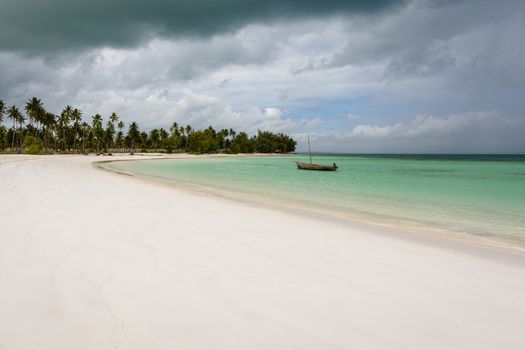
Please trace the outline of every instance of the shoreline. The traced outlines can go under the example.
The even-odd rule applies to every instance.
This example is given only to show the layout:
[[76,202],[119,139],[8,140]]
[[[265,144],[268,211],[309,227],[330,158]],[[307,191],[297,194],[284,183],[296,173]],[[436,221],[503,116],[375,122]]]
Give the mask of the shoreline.
[[279,347],[309,349],[465,349],[524,349],[522,326],[525,322],[525,258],[504,250],[484,248],[469,244],[400,233],[295,212],[228,200],[217,196],[194,194],[184,189],[102,171],[92,164],[111,157],[37,156],[5,162],[0,158],[0,286],[0,349],[132,349],[266,349]]
[[[230,191],[208,185],[168,179],[158,176],[144,175],[136,173],[123,171],[113,168],[109,164],[121,161],[144,161],[188,159],[220,158],[220,155],[196,155],[186,154],[181,157],[158,157],[146,159],[130,159],[106,160],[92,163],[96,168],[119,175],[130,176],[138,180],[182,190],[205,197],[210,196],[217,197],[248,205],[276,210],[283,210],[294,215],[313,216],[321,220],[339,222],[344,225],[350,225],[355,228],[370,230],[386,235],[395,236],[402,239],[415,240],[433,245],[445,246],[449,248],[455,244],[477,247],[483,249],[499,251],[514,254],[521,257],[525,257],[525,242],[517,241],[491,236],[485,236],[438,227],[428,225],[414,221],[390,219],[379,215],[367,214],[354,215],[339,211],[329,210],[318,207],[304,205],[300,206],[297,202],[282,200],[274,200],[259,195],[237,191]],[[227,155],[227,157],[250,157],[269,156],[265,154],[245,154],[240,155]],[[456,247],[464,251],[465,247]],[[270,155],[274,156],[285,156],[283,155]]]

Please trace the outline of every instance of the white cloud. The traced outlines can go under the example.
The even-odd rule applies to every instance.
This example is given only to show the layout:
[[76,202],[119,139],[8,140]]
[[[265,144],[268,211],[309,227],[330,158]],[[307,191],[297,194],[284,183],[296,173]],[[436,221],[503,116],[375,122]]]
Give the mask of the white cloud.
[[[287,118],[283,118],[282,111],[274,107],[260,108],[256,106],[243,110],[236,109],[215,96],[195,93],[186,88],[179,99],[172,100],[161,94],[153,94],[141,99],[125,98],[116,94],[103,98],[100,104],[88,104],[80,105],[82,109],[102,111],[103,116],[109,115],[112,111],[117,111],[127,123],[138,120],[150,127],[161,127],[168,128],[175,121],[181,124],[190,124],[195,128],[199,129],[211,126],[218,129],[229,128],[255,133],[259,129],[268,130],[278,132],[289,130],[295,127],[297,123]],[[90,100],[96,100],[96,96],[85,97]]]
[[283,114],[281,110],[277,108],[271,107],[267,107],[269,108],[265,108],[264,113],[265,116],[271,119],[278,118],[280,118]]
[[347,120],[351,122],[360,119],[360,116],[352,113],[348,113],[347,116]]
[[488,153],[494,152],[505,153],[525,152],[525,121],[521,119],[512,119],[495,112],[480,111],[454,115],[445,118],[441,118],[430,115],[418,115],[410,123],[398,123],[382,126],[362,124],[355,127],[349,131],[314,135],[317,148],[324,151],[335,150],[343,152],[370,153]]
[[[32,57],[0,51],[0,99],[21,107],[30,96],[41,97],[49,111],[59,113],[67,103],[80,108],[88,121],[94,113],[100,113],[106,118],[112,112],[118,113],[126,122],[137,121],[143,129],[168,126],[174,121],[199,127],[231,127],[255,132],[258,128],[279,131],[322,137],[325,151],[416,151],[449,150],[453,152],[472,149],[499,150],[523,150],[522,145],[516,137],[525,108],[525,59],[525,47],[521,38],[525,23],[523,11],[516,11],[519,1],[509,0],[505,7],[488,0],[453,2],[435,6],[426,1],[413,0],[408,6],[373,17],[332,17],[320,19],[298,19],[267,24],[251,24],[237,30],[210,37],[152,39],[135,48],[103,48],[57,57]],[[495,110],[502,114],[482,112],[452,114],[473,110]],[[408,123],[406,117],[425,111],[430,115],[420,115]],[[330,133],[325,137],[319,134],[320,130]],[[492,133],[482,125],[490,125]]]
[[351,130],[350,135],[355,137],[372,138],[378,137],[405,138],[432,138],[449,136],[457,132],[477,132],[484,129],[489,130],[495,127],[499,128],[511,125],[511,120],[503,117],[498,113],[492,112],[472,112],[462,114],[449,116],[446,118],[438,118],[431,115],[417,115],[409,124],[397,123],[393,125],[383,126],[359,125]]

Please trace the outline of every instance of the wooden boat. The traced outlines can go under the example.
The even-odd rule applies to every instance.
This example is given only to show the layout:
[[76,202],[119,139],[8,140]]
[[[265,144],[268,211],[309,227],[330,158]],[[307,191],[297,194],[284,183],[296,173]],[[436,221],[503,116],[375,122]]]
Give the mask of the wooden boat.
[[329,171],[336,171],[338,167],[334,162],[333,165],[324,165],[312,163],[312,159],[310,147],[310,143],[309,134],[308,136],[308,145],[309,151],[310,163],[299,162],[297,161],[295,162],[298,168],[298,169],[305,170]]
[[323,165],[312,163],[305,163],[296,161],[296,166],[297,164],[298,169],[307,170],[329,171],[333,171],[337,170],[337,166],[334,162],[333,165]]

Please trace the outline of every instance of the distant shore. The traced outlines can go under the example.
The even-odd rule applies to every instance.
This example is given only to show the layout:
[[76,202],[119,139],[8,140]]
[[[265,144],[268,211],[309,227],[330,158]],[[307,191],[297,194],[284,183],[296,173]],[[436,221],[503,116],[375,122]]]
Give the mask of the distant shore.
[[448,349],[524,349],[521,326],[525,323],[525,255],[499,247],[482,246],[465,241],[455,241],[336,220],[328,220],[323,217],[193,193],[186,190],[101,171],[93,167],[94,162],[140,158],[136,156],[14,156],[0,156],[0,258],[0,348],[12,349],[35,348],[71,349],[108,348],[194,348],[265,349],[278,347],[312,349],[363,348]]

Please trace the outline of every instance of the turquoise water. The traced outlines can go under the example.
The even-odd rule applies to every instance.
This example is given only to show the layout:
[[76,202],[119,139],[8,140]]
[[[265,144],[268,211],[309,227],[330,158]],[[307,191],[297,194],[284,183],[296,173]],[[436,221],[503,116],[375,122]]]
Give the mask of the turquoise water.
[[193,159],[126,161],[111,163],[111,167],[145,176],[152,176],[181,183],[192,184],[212,188],[227,195],[242,195],[251,199],[276,202],[307,208],[320,209],[341,216],[370,220],[380,223],[406,225],[419,225],[525,243],[525,158],[518,156],[511,157],[491,156],[316,156],[313,161],[324,164],[337,163],[340,169],[336,172],[303,171],[296,168],[294,161],[308,161],[306,156],[275,156],[269,157],[230,157]]

